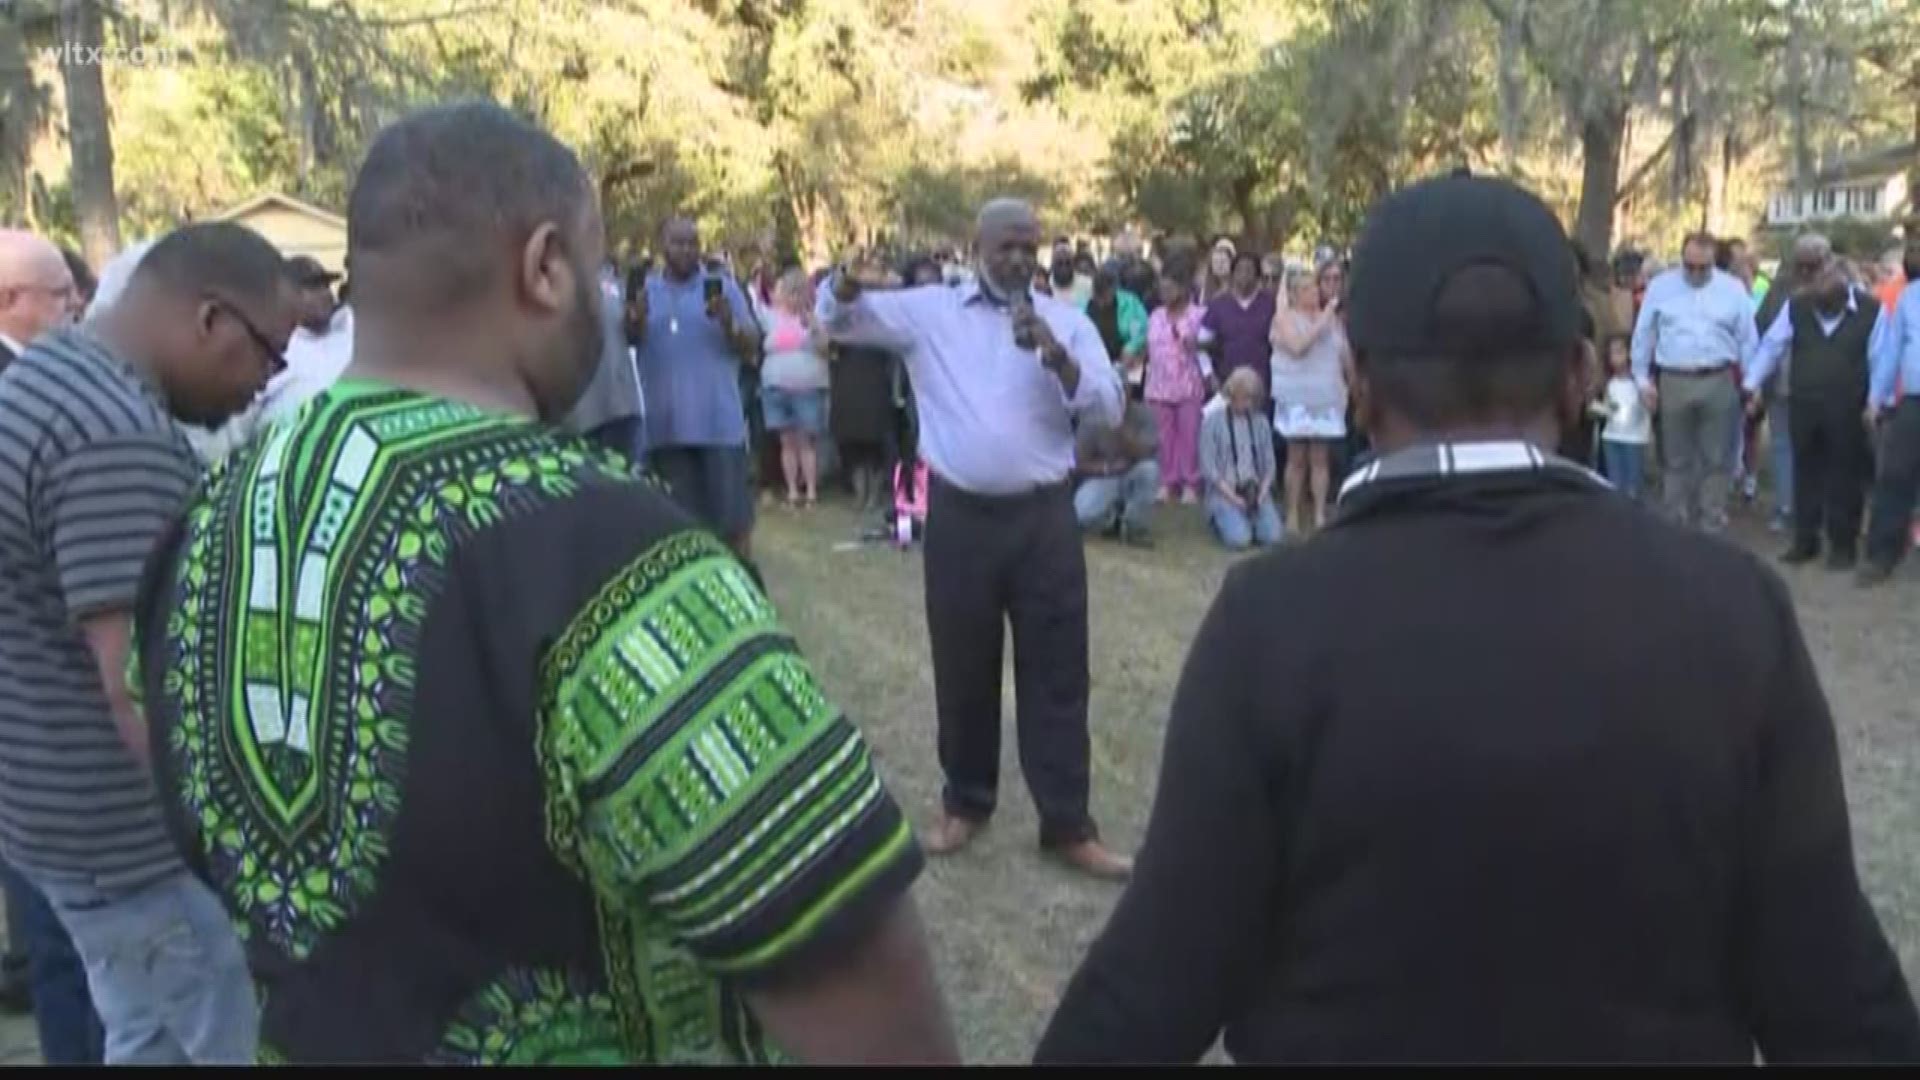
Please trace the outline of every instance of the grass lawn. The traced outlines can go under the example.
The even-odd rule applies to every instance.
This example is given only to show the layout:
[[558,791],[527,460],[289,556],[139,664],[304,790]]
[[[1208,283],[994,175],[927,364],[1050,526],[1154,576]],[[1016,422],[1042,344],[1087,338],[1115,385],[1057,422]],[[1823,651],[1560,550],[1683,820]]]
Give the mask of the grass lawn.
[[[1011,1063],[1027,1061],[1063,987],[1118,895],[1117,887],[1085,881],[1043,860],[1036,847],[1036,820],[1015,766],[1010,667],[1007,675],[1001,811],[989,831],[966,854],[932,864],[916,893],[936,943],[941,978],[970,1062]],[[937,804],[940,780],[933,745],[935,718],[918,554],[877,547],[836,551],[855,531],[854,517],[830,504],[801,516],[769,508],[757,537],[757,553],[775,598],[827,687],[866,731],[890,784],[910,815],[923,822]],[[1811,568],[1788,575],[1839,726],[1863,878],[1911,979],[1920,971],[1920,665],[1920,569],[1911,569],[1892,587],[1862,595],[1845,579]],[[1100,541],[1090,546],[1094,811],[1109,839],[1125,851],[1137,846],[1151,802],[1166,710],[1192,634],[1232,560],[1208,540],[1196,508],[1170,507],[1161,512],[1158,550],[1140,551]],[[0,1065],[38,1060],[31,1020],[0,1017]],[[1750,532],[1749,541],[1771,553],[1774,538]]]
[[[918,899],[935,940],[942,979],[968,1061],[1006,1064],[1028,1060],[1062,988],[1118,897],[1117,888],[1082,880],[1044,861],[1036,847],[1036,820],[1016,766],[1010,654],[1004,685],[1002,809],[979,843],[955,859],[934,862],[918,887]],[[853,515],[830,504],[800,516],[774,508],[764,512],[755,550],[777,603],[830,692],[867,732],[892,787],[911,816],[923,823],[938,805],[940,778],[934,751],[935,715],[919,556],[882,547],[836,551],[856,530]],[[1839,725],[1863,877],[1911,978],[1920,975],[1920,713],[1913,705],[1920,682],[1920,569],[1878,592],[1862,594],[1845,578],[1816,568],[1788,574]],[[1233,559],[1210,542],[1197,508],[1168,507],[1159,514],[1157,550],[1139,551],[1103,541],[1090,544],[1093,808],[1108,838],[1125,851],[1137,846],[1151,804],[1167,708],[1191,637]],[[1775,539],[1754,531],[1748,541],[1771,554]]]

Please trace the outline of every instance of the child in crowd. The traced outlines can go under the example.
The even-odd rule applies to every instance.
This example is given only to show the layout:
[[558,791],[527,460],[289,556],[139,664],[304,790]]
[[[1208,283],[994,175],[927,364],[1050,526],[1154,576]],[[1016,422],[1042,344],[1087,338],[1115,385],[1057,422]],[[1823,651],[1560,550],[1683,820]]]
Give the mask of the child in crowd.
[[1638,500],[1642,497],[1646,455],[1651,435],[1651,418],[1631,373],[1628,335],[1616,333],[1605,338],[1606,361],[1608,373],[1603,400],[1595,403],[1594,412],[1604,423],[1601,439],[1605,474],[1617,489],[1630,498]]
[[1183,274],[1177,269],[1162,274],[1159,285],[1162,305],[1149,316],[1147,339],[1148,361],[1144,397],[1155,413],[1160,439],[1159,455],[1163,501],[1198,503],[1205,484],[1199,467],[1198,448],[1203,407],[1212,390],[1213,370],[1201,347],[1212,335],[1202,327],[1204,310],[1192,301],[1191,290]]

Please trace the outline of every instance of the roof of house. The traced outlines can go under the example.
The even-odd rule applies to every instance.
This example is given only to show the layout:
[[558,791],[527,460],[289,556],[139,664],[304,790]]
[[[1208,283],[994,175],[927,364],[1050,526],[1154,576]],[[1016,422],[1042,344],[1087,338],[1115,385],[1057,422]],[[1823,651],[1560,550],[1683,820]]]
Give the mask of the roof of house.
[[266,192],[214,215],[215,220],[236,220],[250,215],[260,209],[271,206],[287,208],[340,228],[345,228],[346,220],[339,215],[278,192]]
[[1884,180],[1912,169],[1916,158],[1920,153],[1920,142],[1910,142],[1863,153],[1836,163],[1816,173],[1814,180],[1816,184],[1824,185],[1844,181],[1865,181]]

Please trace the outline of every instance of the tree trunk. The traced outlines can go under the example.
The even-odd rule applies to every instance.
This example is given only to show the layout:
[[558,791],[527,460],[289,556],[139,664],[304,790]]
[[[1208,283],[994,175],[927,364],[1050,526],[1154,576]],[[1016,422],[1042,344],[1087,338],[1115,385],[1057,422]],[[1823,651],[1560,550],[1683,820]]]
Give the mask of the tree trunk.
[[110,122],[100,60],[105,37],[99,0],[61,0],[60,25],[64,44],[60,65],[65,90],[71,157],[71,185],[79,224],[84,257],[94,266],[102,266],[120,247],[117,200],[115,195]]
[[1722,134],[1717,159],[1708,170],[1708,182],[1703,225],[1707,231],[1717,236],[1725,236],[1730,232],[1727,217],[1727,198],[1734,158],[1733,139],[1730,133]]
[[1625,137],[1626,109],[1622,107],[1597,116],[1588,117],[1581,127],[1583,168],[1581,192],[1574,233],[1593,258],[1605,260],[1610,252],[1613,231],[1615,194],[1619,183],[1620,159]]

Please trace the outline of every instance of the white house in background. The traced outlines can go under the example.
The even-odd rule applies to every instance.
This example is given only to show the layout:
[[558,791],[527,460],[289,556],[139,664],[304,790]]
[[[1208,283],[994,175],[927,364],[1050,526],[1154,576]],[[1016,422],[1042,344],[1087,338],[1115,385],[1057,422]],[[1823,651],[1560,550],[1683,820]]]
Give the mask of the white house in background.
[[1911,143],[1865,154],[1841,162],[1816,174],[1811,185],[1803,188],[1789,187],[1774,194],[1767,207],[1767,225],[1784,229],[1809,222],[1846,218],[1880,221],[1899,221],[1914,211],[1914,192],[1909,190],[1908,174],[1920,145]]

